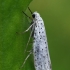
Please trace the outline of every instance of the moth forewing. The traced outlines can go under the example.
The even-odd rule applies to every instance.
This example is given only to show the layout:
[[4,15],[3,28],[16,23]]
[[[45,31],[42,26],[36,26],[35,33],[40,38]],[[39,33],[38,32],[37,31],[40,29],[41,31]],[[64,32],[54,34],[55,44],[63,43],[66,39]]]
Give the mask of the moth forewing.
[[35,15],[34,20],[33,20],[35,24],[34,36],[33,49],[34,61],[35,69],[38,70],[51,70],[51,69],[50,66],[51,68],[51,63],[49,53],[48,46],[46,33],[44,24],[43,20],[40,16],[39,13],[35,12],[33,14]]

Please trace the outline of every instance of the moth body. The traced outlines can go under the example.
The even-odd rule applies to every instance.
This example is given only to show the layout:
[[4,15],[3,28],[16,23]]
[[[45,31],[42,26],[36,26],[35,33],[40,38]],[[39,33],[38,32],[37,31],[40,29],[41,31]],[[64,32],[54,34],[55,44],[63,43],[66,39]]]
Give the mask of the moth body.
[[39,13],[35,12],[33,14],[29,8],[28,8],[30,11],[32,15],[32,18],[34,19],[32,19],[23,12],[26,16],[32,20],[32,22],[28,29],[23,32],[27,32],[30,28],[31,30],[31,31],[29,39],[27,44],[26,47],[27,48],[29,42],[31,37],[33,38],[33,47],[31,51],[27,57],[26,58],[22,66],[21,67],[23,67],[23,66],[25,63],[25,62],[30,55],[31,54],[33,53],[34,58],[34,62],[35,70],[52,70],[51,67],[51,62],[49,52],[47,38],[45,28],[43,19],[41,18]]
[[33,45],[33,49],[34,61],[35,69],[38,70],[51,70],[51,63],[49,53],[48,46],[46,33],[44,24],[43,20],[40,16],[39,13],[35,12],[32,14],[33,18],[33,22],[34,26],[33,24],[34,31],[33,29],[34,33],[33,31],[34,34],[33,39],[34,37]]

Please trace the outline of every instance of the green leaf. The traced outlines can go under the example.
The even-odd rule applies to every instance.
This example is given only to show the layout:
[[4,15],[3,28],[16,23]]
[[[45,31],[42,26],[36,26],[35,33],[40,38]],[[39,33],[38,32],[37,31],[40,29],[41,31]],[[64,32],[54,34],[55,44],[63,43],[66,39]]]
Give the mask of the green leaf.
[[[24,52],[26,46],[27,40],[28,42],[29,33],[21,34],[19,34],[19,32],[22,32],[28,28],[29,24],[28,19],[27,21],[27,17],[22,17],[25,16],[22,12],[22,11],[26,12],[25,11],[27,8],[29,4],[32,0],[0,0],[0,70],[25,70],[23,69],[28,70],[34,70],[34,67],[30,65],[32,64],[33,66],[33,62],[32,59],[28,59],[25,64],[23,68],[19,69],[24,61],[24,60],[26,57],[28,53],[23,54],[25,53]],[[16,33],[17,31],[18,33]]]

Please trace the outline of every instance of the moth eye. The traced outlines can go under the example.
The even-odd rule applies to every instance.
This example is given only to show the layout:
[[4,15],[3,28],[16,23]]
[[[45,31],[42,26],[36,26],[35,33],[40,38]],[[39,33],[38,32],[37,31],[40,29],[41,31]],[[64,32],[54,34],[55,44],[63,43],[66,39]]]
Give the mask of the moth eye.
[[35,14],[32,14],[32,17],[35,18]]

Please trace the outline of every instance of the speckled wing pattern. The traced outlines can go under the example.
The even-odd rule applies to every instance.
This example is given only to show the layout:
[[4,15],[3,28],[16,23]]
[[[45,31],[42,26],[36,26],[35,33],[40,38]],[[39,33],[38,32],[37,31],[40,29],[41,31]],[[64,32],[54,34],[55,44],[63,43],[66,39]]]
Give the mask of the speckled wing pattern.
[[45,28],[43,20],[41,17],[37,17],[39,18],[33,21],[35,22],[32,24],[35,24],[34,35],[33,49],[34,61],[35,69],[38,70],[51,70],[51,62],[49,54],[48,46],[46,33],[45,30]]

